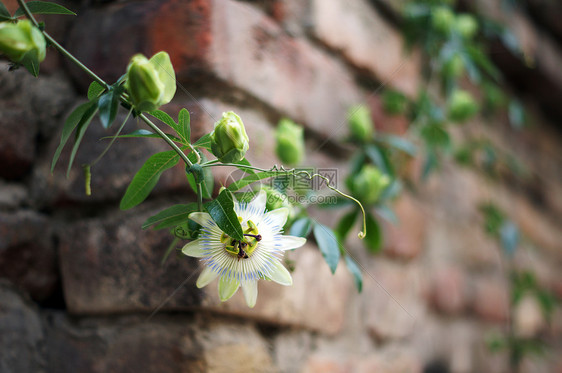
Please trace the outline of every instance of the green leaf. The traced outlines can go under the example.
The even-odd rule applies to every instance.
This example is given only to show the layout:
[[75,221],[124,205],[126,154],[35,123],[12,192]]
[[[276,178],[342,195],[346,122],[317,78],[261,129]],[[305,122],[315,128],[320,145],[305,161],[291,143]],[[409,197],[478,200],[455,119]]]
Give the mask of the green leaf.
[[421,179],[426,180],[429,176],[437,167],[439,163],[438,164],[438,159],[436,153],[433,151],[427,151],[427,156],[425,160],[423,165]]
[[350,171],[349,169],[350,174],[355,174],[360,172],[364,165],[366,161],[366,157],[364,153],[360,151],[359,150],[352,158],[349,165]]
[[519,241],[519,230],[516,224],[510,221],[505,221],[502,225],[500,229],[500,237],[503,249],[509,255],[513,255],[518,245]]
[[69,115],[64,124],[61,136],[60,142],[54,154],[51,166],[51,172],[53,172],[57,162],[64,147],[70,136],[85,114],[90,108],[96,106],[96,102],[88,102],[79,106]]
[[510,100],[508,107],[508,112],[509,122],[512,127],[516,129],[522,129],[525,125],[525,112],[523,106],[520,101],[516,100]]
[[178,118],[178,127],[179,131],[178,134],[184,139],[186,143],[189,143],[191,138],[190,119],[190,115],[187,109],[183,108],[182,108],[179,113]]
[[120,208],[123,210],[129,209],[143,202],[148,196],[157,183],[163,171],[167,170],[177,164],[179,160],[179,155],[174,151],[167,151],[155,154],[150,157],[136,174],[127,189],[120,203]]
[[389,185],[383,190],[379,197],[379,201],[384,201],[390,199],[392,199],[398,196],[402,190],[402,184],[400,180],[398,179],[393,179]]
[[178,124],[174,121],[170,115],[163,111],[159,110],[155,110],[151,112],[149,112],[149,114],[162,122],[166,124],[176,132],[181,137]]
[[321,224],[316,224],[313,230],[315,239],[320,250],[322,254],[332,273],[335,273],[340,257],[339,244],[334,233],[330,228],[325,226]]
[[471,59],[483,70],[487,73],[494,79],[497,81],[499,80],[501,75],[497,67],[490,60],[487,55],[483,52],[481,48],[474,46],[467,47],[467,52]]
[[0,2],[0,21],[13,19],[12,18],[9,12],[2,2]]
[[378,253],[382,246],[382,234],[380,226],[377,220],[369,213],[367,213],[366,218],[366,223],[367,233],[364,239],[365,244],[371,253]]
[[358,290],[358,292],[361,292],[363,283],[361,270],[360,269],[357,263],[349,255],[345,255],[345,262],[348,269],[353,276],[354,281],[356,286]]
[[203,148],[208,150],[211,151],[211,139],[210,134],[205,134],[193,144],[194,147]]
[[99,97],[101,93],[105,91],[105,87],[104,87],[99,83],[97,81],[93,81],[90,85],[88,89],[87,96],[90,101],[95,99]]
[[142,225],[142,229],[146,229],[152,225],[156,225],[155,229],[161,229],[170,227],[178,225],[188,221],[189,214],[197,210],[197,203],[190,203],[188,204],[181,204],[175,205],[163,210],[147,219]]
[[[32,14],[49,14],[72,15],[76,15],[76,14],[63,6],[53,2],[35,1],[30,1],[26,3],[28,8]],[[17,17],[23,16],[26,13],[20,8],[15,12],[14,16]]]
[[275,171],[263,171],[258,173],[247,176],[237,181],[230,184],[227,189],[233,192],[241,189],[246,186],[258,181],[272,177],[278,175],[279,173]]
[[369,158],[382,172],[387,174],[393,176],[394,174],[393,166],[385,151],[379,147],[375,145],[369,145],[365,148],[365,152]]
[[220,229],[229,236],[236,240],[244,240],[243,231],[237,216],[234,210],[234,203],[232,194],[229,190],[225,189],[219,195],[216,199],[205,204],[206,209]]
[[428,146],[433,147],[449,148],[451,143],[449,133],[445,129],[443,125],[439,123],[433,123],[423,127],[421,130],[421,135],[424,140]]
[[84,114],[80,120],[77,126],[75,137],[75,141],[71,153],[69,163],[67,169],[66,177],[68,178],[70,174],[71,167],[74,161],[77,151],[85,133],[97,111],[97,106],[95,101],[91,103],[93,103]]
[[406,139],[398,136],[390,135],[386,135],[381,137],[380,136],[380,140],[385,143],[392,147],[402,151],[407,154],[413,157],[416,155],[417,151],[416,147],[413,143]]
[[307,217],[303,217],[295,221],[292,225],[290,229],[290,235],[300,237],[306,238],[310,233],[312,229],[313,223],[312,219],[311,219]]
[[375,210],[378,215],[389,222],[393,224],[398,224],[399,220],[397,216],[393,210],[387,206],[386,205],[376,206]]
[[98,106],[100,118],[102,125],[107,130],[112,124],[115,119],[117,113],[119,102],[119,94],[117,91],[112,89],[101,96],[98,101]]
[[39,73],[39,64],[40,64],[38,60],[37,53],[34,51],[30,51],[25,54],[23,58],[20,62],[34,77],[38,77]]
[[353,226],[357,218],[359,212],[356,208],[350,212],[342,217],[342,218],[339,222],[335,232],[336,232],[337,236],[341,242],[344,242],[349,232]]

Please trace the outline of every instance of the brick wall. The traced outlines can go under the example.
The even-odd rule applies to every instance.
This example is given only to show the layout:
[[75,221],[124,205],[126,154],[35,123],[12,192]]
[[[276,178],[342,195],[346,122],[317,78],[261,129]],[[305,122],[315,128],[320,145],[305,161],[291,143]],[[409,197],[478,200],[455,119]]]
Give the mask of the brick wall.
[[[492,333],[504,331],[509,321],[509,293],[505,262],[495,241],[483,233],[479,203],[493,200],[520,226],[525,238],[515,260],[518,266],[535,270],[541,284],[562,296],[562,233],[560,226],[562,199],[560,116],[542,99],[545,91],[521,78],[529,67],[496,60],[525,100],[536,125],[517,134],[505,126],[505,112],[493,119],[494,126],[480,118],[470,123],[474,130],[484,132],[507,151],[518,155],[533,173],[532,184],[490,179],[481,172],[446,162],[442,170],[395,202],[400,224],[384,226],[386,239],[382,255],[372,256],[353,238],[346,245],[364,268],[364,291],[357,295],[351,277],[341,266],[333,276],[312,242],[288,256],[297,263],[293,288],[261,282],[257,307],[248,310],[240,293],[227,303],[220,303],[214,289],[195,289],[196,260],[178,255],[160,266],[160,260],[171,240],[167,233],[139,230],[143,220],[166,205],[195,199],[186,188],[181,166],[163,175],[150,200],[129,212],[118,211],[118,202],[133,175],[151,152],[165,149],[165,145],[149,140],[121,140],[93,170],[93,196],[85,196],[81,171],[77,166],[66,179],[63,170],[70,154],[64,153],[53,175],[49,166],[65,116],[83,99],[87,78],[50,49],[38,80],[21,71],[7,72],[8,62],[0,61],[0,326],[0,372],[198,372],[423,372],[443,366],[451,372],[507,372],[506,354],[493,355],[486,347],[486,340]],[[408,129],[405,117],[389,117],[381,110],[380,87],[390,86],[413,98],[420,83],[420,57],[417,51],[406,55],[401,34],[396,25],[396,2],[351,0],[291,0],[245,1],[223,0],[85,1],[66,3],[80,14],[76,17],[45,17],[48,29],[95,72],[110,80],[120,77],[132,53],[169,52],[183,89],[166,109],[172,113],[188,107],[195,136],[210,130],[223,111],[232,110],[240,114],[251,136],[250,161],[266,168],[277,162],[271,134],[277,120],[285,115],[307,126],[307,163],[320,167],[337,167],[343,181],[349,149],[339,140],[347,134],[345,113],[350,105],[365,102],[371,107],[378,130],[402,134]],[[559,70],[562,50],[556,38],[542,44],[544,30],[523,12],[510,21],[536,62],[532,75],[560,89]],[[550,324],[539,318],[538,329],[551,345],[543,357],[524,361],[523,372],[562,371],[562,315],[559,310]],[[92,161],[105,147],[101,125],[92,125],[77,156],[76,165]],[[318,211],[316,219],[334,225],[335,218]],[[538,316],[533,308],[524,314],[527,319]],[[142,125],[130,120],[126,132]],[[419,164],[413,162],[412,174],[419,174]]]

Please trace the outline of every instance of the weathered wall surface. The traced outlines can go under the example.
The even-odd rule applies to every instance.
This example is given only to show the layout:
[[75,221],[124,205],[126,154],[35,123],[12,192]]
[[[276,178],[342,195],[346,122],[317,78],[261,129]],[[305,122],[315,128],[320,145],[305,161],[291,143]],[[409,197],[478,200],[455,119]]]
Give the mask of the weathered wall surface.
[[[140,231],[140,225],[149,215],[171,204],[195,199],[186,189],[181,166],[163,176],[149,201],[131,211],[119,212],[118,203],[132,176],[152,151],[166,149],[161,143],[145,140],[121,140],[93,170],[93,196],[84,195],[81,169],[75,168],[68,179],[63,176],[69,153],[65,151],[53,175],[49,164],[65,117],[82,99],[89,80],[50,49],[39,80],[22,71],[8,72],[8,62],[0,62],[0,340],[0,372],[420,372],[439,361],[452,372],[506,372],[506,356],[490,354],[484,343],[491,333],[505,330],[509,318],[507,273],[497,244],[483,232],[479,204],[493,199],[521,228],[525,238],[515,260],[518,266],[534,269],[542,285],[562,296],[562,181],[560,124],[535,110],[535,127],[515,133],[506,127],[503,113],[492,127],[478,119],[469,124],[493,137],[504,150],[517,154],[534,174],[531,184],[491,180],[479,171],[447,163],[442,171],[403,196],[395,203],[401,225],[385,227],[386,242],[382,255],[370,256],[358,241],[350,240],[347,247],[364,267],[364,291],[357,295],[350,275],[340,267],[333,277],[312,242],[288,256],[297,263],[290,289],[261,282],[256,309],[248,310],[240,294],[222,305],[213,289],[196,290],[197,261],[174,255],[161,267],[160,261],[171,240],[166,232]],[[118,79],[132,54],[169,51],[180,82],[190,94],[180,90],[168,110],[190,109],[195,136],[210,130],[223,111],[233,110],[242,116],[252,140],[249,160],[264,168],[276,163],[271,129],[282,115],[307,126],[308,163],[318,167],[338,167],[340,181],[346,176],[345,162],[350,153],[338,140],[347,134],[345,114],[349,106],[363,101],[371,105],[378,129],[400,134],[408,130],[405,118],[384,115],[377,89],[383,83],[414,97],[421,78],[418,54],[405,55],[401,35],[391,20],[392,8],[376,1],[356,0],[305,1],[163,0],[159,1],[77,1],[66,4],[80,14],[76,18],[48,17],[46,26],[73,53],[104,78]],[[560,89],[556,66],[562,66],[560,43],[550,42],[542,49],[539,26],[520,14],[527,28],[518,30],[537,63],[535,72]],[[524,372],[562,371],[562,314],[557,312],[552,323],[539,322],[538,330],[551,344],[543,357],[525,361]],[[76,165],[92,161],[105,147],[101,125],[92,125],[77,156]],[[544,103],[525,81],[523,93],[531,111]],[[333,224],[334,220],[320,213],[317,219]],[[141,125],[130,121],[126,131]],[[412,175],[418,174],[419,164],[413,164]],[[149,313],[163,305],[153,317]]]

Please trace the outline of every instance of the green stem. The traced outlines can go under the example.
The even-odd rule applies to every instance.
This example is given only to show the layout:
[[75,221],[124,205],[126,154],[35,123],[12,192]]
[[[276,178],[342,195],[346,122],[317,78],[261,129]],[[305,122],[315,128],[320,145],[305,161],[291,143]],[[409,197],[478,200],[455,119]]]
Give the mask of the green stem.
[[202,185],[201,183],[197,183],[197,196],[198,210],[201,212],[203,212],[202,192]]
[[[272,171],[271,169],[265,169],[257,167],[239,164],[227,163],[215,163],[215,160],[214,160],[201,164],[202,169],[203,168],[210,167],[222,166],[229,167],[236,167],[250,169],[263,172]],[[291,170],[287,170],[279,171],[284,173],[293,171],[295,169],[289,169]]]
[[[167,142],[170,147],[180,156],[187,166],[191,167],[193,164],[186,155],[167,135],[159,128],[144,114],[140,114],[139,117],[141,119],[155,132],[166,142]],[[130,104],[129,101],[125,103]]]
[[[83,64],[69,52],[63,47],[53,38],[44,30],[42,32],[46,40],[51,44],[62,54],[69,59],[78,66],[84,71],[92,78],[103,86],[107,89],[110,88],[108,84],[91,70]],[[25,14],[37,28],[39,28],[39,24],[27,6],[24,0],[18,0],[18,3]]]

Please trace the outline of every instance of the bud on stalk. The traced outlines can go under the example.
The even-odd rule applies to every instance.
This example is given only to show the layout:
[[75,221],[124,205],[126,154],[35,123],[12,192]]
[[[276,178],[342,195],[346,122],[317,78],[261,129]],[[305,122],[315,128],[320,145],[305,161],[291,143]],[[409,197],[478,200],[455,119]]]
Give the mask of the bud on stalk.
[[276,130],[276,152],[280,160],[285,164],[291,166],[296,166],[301,162],[305,152],[304,135],[303,128],[295,123],[288,119],[282,119],[279,124]]
[[40,30],[34,26],[29,20],[21,20],[16,23],[4,22],[0,23],[0,51],[17,64],[22,61],[26,55],[31,58],[41,62],[45,59],[46,53],[46,42]]
[[210,134],[211,138],[211,145],[212,153],[223,163],[228,163],[237,162],[243,159],[249,147],[249,139],[246,133],[244,125],[240,117],[232,111],[230,111],[223,114],[222,118],[217,122],[215,124],[213,132]]
[[370,112],[368,108],[362,105],[352,107],[349,111],[349,125],[351,134],[353,138],[363,141],[368,141],[373,135],[373,125]]
[[162,105],[169,103],[172,99],[176,90],[176,82],[175,73],[168,54],[165,52],[158,52],[149,61],[145,56],[138,54],[132,57],[127,68],[127,73],[126,88],[130,95],[134,108],[141,112],[149,112],[157,109]]

